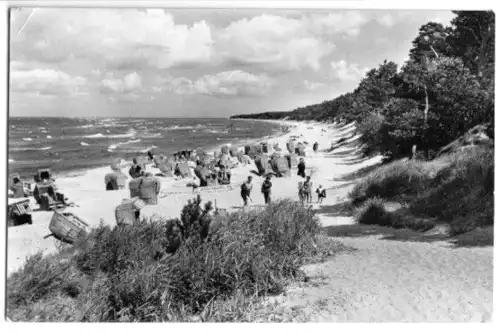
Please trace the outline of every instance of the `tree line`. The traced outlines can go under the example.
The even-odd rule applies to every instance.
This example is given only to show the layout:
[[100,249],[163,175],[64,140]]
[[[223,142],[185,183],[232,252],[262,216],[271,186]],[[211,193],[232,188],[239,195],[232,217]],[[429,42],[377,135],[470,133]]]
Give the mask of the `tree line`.
[[428,157],[435,151],[449,143],[476,125],[481,124],[488,124],[488,135],[493,139],[494,107],[494,76],[495,16],[492,11],[452,11],[455,15],[449,27],[439,23],[429,22],[421,27],[417,36],[413,41],[408,60],[399,68],[395,62],[386,60],[376,68],[368,71],[355,90],[328,101],[296,109],[290,112],[272,112],[233,116],[235,118],[309,120],[345,123],[356,122],[366,154],[381,153],[389,160],[409,155],[414,144]]

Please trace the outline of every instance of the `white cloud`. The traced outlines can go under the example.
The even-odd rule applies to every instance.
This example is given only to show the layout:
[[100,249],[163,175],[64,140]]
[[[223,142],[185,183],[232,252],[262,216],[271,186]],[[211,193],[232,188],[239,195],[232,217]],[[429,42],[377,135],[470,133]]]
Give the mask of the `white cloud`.
[[342,60],[337,62],[331,62],[330,65],[334,72],[334,77],[340,80],[358,80],[364,77],[365,73],[370,69],[368,68],[362,68],[357,64],[350,64],[348,65],[346,61]]
[[314,32],[318,33],[331,35],[334,34],[344,34],[351,37],[359,34],[361,28],[364,24],[368,23],[370,19],[368,15],[362,12],[356,11],[346,11],[342,12],[333,12],[326,15],[312,15],[310,23]]
[[250,19],[242,19],[231,23],[217,35],[216,51],[222,59],[235,62],[257,64],[271,64],[280,68],[296,70],[304,68],[310,68],[317,71],[320,67],[320,60],[325,56],[331,53],[334,48],[334,44],[328,41],[323,41],[312,34],[308,26],[309,22],[304,19],[294,19],[273,15],[264,14]]
[[393,15],[389,14],[386,14],[376,19],[378,23],[386,27],[391,27],[395,25],[396,24],[396,20]]
[[141,78],[140,75],[135,72],[125,75],[123,79],[107,78],[102,80],[102,91],[108,93],[129,93],[142,90]]
[[210,28],[205,21],[196,22],[192,26],[175,24],[173,16],[161,10],[111,9],[97,9],[67,8],[63,9],[41,8],[32,15],[29,22],[17,38],[13,38],[12,46],[14,55],[21,53],[27,56],[35,57],[39,60],[43,59],[49,62],[61,62],[68,58],[69,54],[73,53],[75,57],[105,61],[111,67],[115,66],[130,67],[139,63],[161,68],[165,68],[185,63],[205,63],[210,61],[212,55],[211,50],[212,40]]
[[214,75],[205,75],[199,78],[194,81],[184,77],[179,77],[175,78],[170,76],[160,79],[162,87],[157,86],[153,86],[153,91],[158,92],[162,90],[166,90],[178,94],[201,94],[217,96],[252,96],[265,94],[273,86],[273,81],[265,75],[255,75],[239,70],[232,70],[218,73]]
[[304,84],[306,88],[306,89],[311,90],[316,90],[321,88],[325,86],[325,84],[320,82],[317,82],[306,80],[305,79]]
[[78,76],[71,76],[62,71],[53,69],[35,69],[31,70],[12,70],[10,74],[11,84],[11,91],[16,92],[21,92],[32,93],[37,92],[43,95],[80,95],[87,94],[87,81],[85,78]]

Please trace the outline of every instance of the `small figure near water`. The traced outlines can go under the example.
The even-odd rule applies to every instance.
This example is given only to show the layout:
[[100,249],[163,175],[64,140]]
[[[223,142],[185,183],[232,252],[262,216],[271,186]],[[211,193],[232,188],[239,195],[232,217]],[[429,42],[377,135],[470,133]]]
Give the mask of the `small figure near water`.
[[271,201],[271,186],[272,188],[271,177],[269,176],[267,176],[261,187],[261,191],[264,196],[265,204],[269,204]]
[[315,142],[313,146],[313,151],[316,153],[318,150],[319,145],[318,142]]

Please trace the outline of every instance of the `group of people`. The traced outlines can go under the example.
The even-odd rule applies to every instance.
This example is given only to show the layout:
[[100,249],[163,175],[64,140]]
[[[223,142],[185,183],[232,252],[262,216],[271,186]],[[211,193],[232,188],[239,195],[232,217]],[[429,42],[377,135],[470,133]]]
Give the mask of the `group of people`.
[[[250,195],[253,188],[253,186],[252,182],[253,178],[252,176],[248,176],[247,180],[241,185],[241,196],[246,207],[248,204],[248,199],[252,200],[251,199]],[[270,204],[271,202],[271,189],[272,187],[271,176],[267,175],[261,187],[261,192],[264,196],[265,204]]]

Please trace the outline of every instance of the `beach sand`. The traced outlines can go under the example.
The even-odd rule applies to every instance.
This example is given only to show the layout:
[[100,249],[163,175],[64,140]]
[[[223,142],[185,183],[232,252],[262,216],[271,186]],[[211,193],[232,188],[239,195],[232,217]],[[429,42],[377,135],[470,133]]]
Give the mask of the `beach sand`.
[[[342,127],[336,125],[287,121],[281,123],[290,127],[288,134],[270,138],[270,142],[278,142],[283,151],[290,136],[298,136],[309,143],[306,147],[306,174],[312,174],[313,191],[321,184],[327,191],[327,197],[321,206],[315,203],[312,207],[317,210],[321,221],[333,238],[357,250],[340,254],[327,262],[306,267],[307,273],[323,280],[318,286],[293,288],[284,295],[274,298],[285,311],[293,307],[310,321],[347,321],[354,322],[421,321],[487,321],[492,314],[493,248],[452,248],[447,241],[430,242],[386,239],[380,234],[372,235],[361,232],[350,216],[335,213],[335,207],[345,201],[347,194],[354,184],[350,181],[341,181],[337,179],[365,167],[376,165],[381,157],[361,158],[357,155],[356,138],[353,125]],[[110,225],[115,225],[114,209],[124,198],[129,198],[129,190],[104,191],[104,175],[112,170],[107,167],[87,171],[78,176],[57,178],[58,186],[78,207],[67,208],[95,227],[102,221]],[[27,256],[41,250],[48,254],[56,249],[56,240],[52,238],[43,239],[49,232],[48,228],[52,212],[34,212],[32,225],[8,228],[8,274],[21,267]],[[197,195],[186,185],[191,179],[179,180],[160,178],[163,192],[176,192],[160,199],[158,205],[145,207],[142,214],[149,216],[156,213],[168,217],[179,217],[182,206]],[[243,208],[239,186],[255,168],[254,164],[232,169],[233,188],[202,193],[202,200],[216,200],[217,207],[232,211]],[[301,180],[293,169],[291,178],[273,178],[272,199],[287,198],[298,199],[297,184]],[[259,189],[264,178],[254,176],[254,188],[248,209],[264,206],[264,199]],[[341,138],[346,138],[345,144],[328,153],[332,142],[336,142]],[[319,142],[319,152],[314,153],[312,147],[314,142]]]

